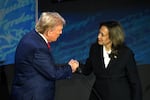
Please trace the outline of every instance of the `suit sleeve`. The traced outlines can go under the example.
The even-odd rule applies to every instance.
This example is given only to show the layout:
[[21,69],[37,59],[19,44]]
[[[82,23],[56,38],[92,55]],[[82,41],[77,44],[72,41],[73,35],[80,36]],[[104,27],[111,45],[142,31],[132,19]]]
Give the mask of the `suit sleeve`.
[[49,54],[51,53],[43,49],[41,50],[36,50],[35,55],[34,53],[33,64],[34,68],[42,75],[47,78],[51,80],[53,79],[54,80],[62,79],[71,78],[72,74],[71,67],[67,64],[66,64],[61,67],[59,67],[55,65],[51,54]]
[[136,65],[136,61],[135,61],[133,52],[131,51],[128,52],[127,67],[127,73],[131,87],[132,96],[132,100],[142,100],[142,89],[140,80],[138,70]]
[[78,73],[83,73],[81,74],[87,75],[91,74],[93,70],[92,63],[91,57],[92,59],[91,55],[92,57],[92,51],[93,45],[90,49],[89,56],[86,60],[85,64],[81,63],[79,63],[79,68],[77,69]]

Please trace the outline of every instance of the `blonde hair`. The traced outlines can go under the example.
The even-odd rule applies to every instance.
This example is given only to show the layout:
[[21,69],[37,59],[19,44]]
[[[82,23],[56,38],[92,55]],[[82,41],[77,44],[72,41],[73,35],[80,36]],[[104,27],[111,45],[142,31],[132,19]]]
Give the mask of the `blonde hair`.
[[37,23],[36,24],[35,28],[37,32],[41,33],[42,35],[47,29],[51,28],[52,29],[56,26],[60,24],[61,24],[65,25],[66,23],[65,19],[58,13],[56,12],[43,12],[40,17]]

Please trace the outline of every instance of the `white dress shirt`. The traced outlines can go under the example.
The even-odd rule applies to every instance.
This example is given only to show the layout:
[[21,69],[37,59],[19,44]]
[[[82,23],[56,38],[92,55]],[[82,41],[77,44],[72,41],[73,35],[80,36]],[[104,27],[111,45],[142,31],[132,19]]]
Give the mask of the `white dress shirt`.
[[46,41],[44,42],[48,43],[47,39],[45,38],[43,34],[39,33],[38,34]]

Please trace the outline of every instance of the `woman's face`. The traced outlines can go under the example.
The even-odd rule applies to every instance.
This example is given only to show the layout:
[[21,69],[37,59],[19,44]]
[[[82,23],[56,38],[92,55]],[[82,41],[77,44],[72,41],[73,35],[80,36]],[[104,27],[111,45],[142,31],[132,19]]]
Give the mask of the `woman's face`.
[[109,31],[107,27],[106,26],[102,26],[99,30],[98,39],[98,44],[101,45],[107,46],[111,44],[112,43],[109,37]]

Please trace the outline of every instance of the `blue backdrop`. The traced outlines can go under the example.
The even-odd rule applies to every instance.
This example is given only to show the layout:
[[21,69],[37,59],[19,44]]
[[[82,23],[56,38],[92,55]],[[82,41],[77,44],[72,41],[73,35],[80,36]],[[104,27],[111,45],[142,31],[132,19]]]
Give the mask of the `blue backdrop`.
[[[74,12],[68,11],[68,12],[56,10],[66,19],[67,24],[64,28],[62,36],[59,38],[57,42],[51,44],[52,46],[52,51],[55,59],[57,63],[62,63],[67,62],[71,59],[73,58],[84,62],[88,56],[89,50],[91,44],[96,41],[98,32],[98,28],[99,24],[101,21],[110,20],[116,20],[120,21],[123,26],[125,30],[126,36],[126,42],[129,47],[133,50],[135,54],[135,58],[138,64],[150,64],[150,58],[149,60],[150,54],[150,44],[149,40],[150,36],[150,10],[149,8],[139,7],[134,7],[136,8],[128,9],[120,9],[116,10],[110,9],[98,11],[93,11],[95,12],[89,11]],[[19,41],[23,35],[33,29],[35,24],[35,1],[33,0],[1,0],[0,3],[0,62],[4,61],[3,65],[9,64],[13,64],[14,62],[14,56],[16,47]],[[39,12],[41,11],[40,9]],[[53,10],[48,10],[51,11]]]
[[35,18],[35,1],[33,0],[0,0],[0,59],[1,65],[8,64],[13,64],[14,62],[14,55],[16,47],[17,44],[20,39],[25,33],[34,28]]
[[150,9],[140,8],[135,8],[137,9],[133,9],[130,11],[127,9],[114,10],[110,10],[98,12],[90,12],[76,13],[72,13],[68,12],[62,13],[65,18],[67,21],[67,25],[65,26],[63,34],[55,44],[53,49],[52,50],[55,57],[56,61],[61,62],[67,61],[72,58],[79,60],[84,62],[87,57],[88,57],[89,49],[91,44],[96,41],[98,33],[98,27],[100,22],[106,20],[116,20],[120,21],[124,28],[126,35],[126,39],[125,41],[130,48],[132,49],[135,54],[135,58],[138,64],[150,64],[150,58],[149,60],[150,54],[150,44],[149,40],[150,36]]

